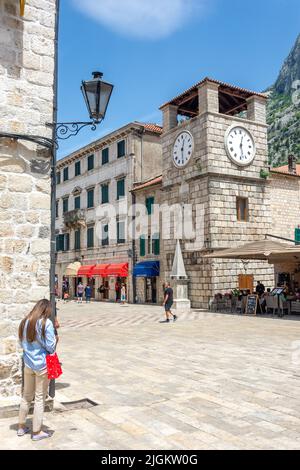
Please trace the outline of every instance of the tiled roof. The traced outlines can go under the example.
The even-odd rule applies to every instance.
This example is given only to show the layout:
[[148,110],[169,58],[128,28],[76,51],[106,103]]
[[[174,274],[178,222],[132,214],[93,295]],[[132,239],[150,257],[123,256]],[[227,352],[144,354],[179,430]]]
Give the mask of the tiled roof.
[[177,100],[184,97],[190,93],[191,92],[197,89],[199,86],[208,81],[230,89],[238,91],[243,93],[249,97],[252,95],[260,96],[261,97],[267,99],[267,95],[265,94],[256,92],[249,90],[233,85],[217,80],[207,77],[202,80],[196,84],[168,102],[167,102],[160,107],[160,109],[164,108],[165,106],[173,103]]
[[279,167],[271,168],[271,172],[273,173],[284,174],[282,175],[296,176],[300,177],[300,164],[296,164],[296,174],[289,172],[289,168],[288,165],[281,166]]
[[160,175],[146,182],[142,183],[136,183],[134,186],[133,191],[135,191],[148,188],[156,185],[162,183],[162,175]]
[[157,124],[151,123],[142,123],[135,121],[134,123],[142,126],[147,130],[154,133],[161,134],[163,130],[162,127]]

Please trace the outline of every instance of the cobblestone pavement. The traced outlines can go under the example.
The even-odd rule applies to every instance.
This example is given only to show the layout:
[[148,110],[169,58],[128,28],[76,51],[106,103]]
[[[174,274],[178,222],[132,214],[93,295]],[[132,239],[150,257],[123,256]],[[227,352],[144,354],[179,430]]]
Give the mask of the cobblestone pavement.
[[57,402],[69,402],[89,398],[99,405],[85,410],[66,411],[58,407],[56,411],[45,416],[45,426],[54,431],[52,439],[33,444],[29,436],[16,438],[16,418],[11,418],[0,421],[0,449],[258,449],[300,449],[300,322],[292,320],[269,319],[195,312],[181,317],[177,323],[159,324],[164,315],[160,307],[131,306],[123,307],[112,304],[77,305],[73,302],[65,305],[60,303],[59,317],[62,325],[58,352],[63,363],[64,374],[57,383]]

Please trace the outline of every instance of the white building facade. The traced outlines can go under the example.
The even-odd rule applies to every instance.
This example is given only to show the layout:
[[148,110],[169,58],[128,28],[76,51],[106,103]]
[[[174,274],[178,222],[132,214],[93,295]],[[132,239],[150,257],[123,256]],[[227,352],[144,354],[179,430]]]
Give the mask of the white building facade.
[[[149,179],[152,175],[161,173],[161,151],[160,140],[161,130],[160,126],[133,122],[96,141],[59,161],[57,167],[57,185],[56,224],[57,256],[56,270],[58,295],[62,295],[62,282],[67,280],[71,297],[76,296],[77,285],[80,281],[85,285],[89,283],[92,288],[92,297],[98,300],[116,300],[121,282],[126,284],[128,301],[132,301],[132,240],[129,214],[132,203],[131,190],[134,183]],[[74,263],[81,263],[82,269],[74,273],[70,267]],[[105,292],[99,293],[100,286],[104,286]],[[91,269],[97,267],[96,272]]]

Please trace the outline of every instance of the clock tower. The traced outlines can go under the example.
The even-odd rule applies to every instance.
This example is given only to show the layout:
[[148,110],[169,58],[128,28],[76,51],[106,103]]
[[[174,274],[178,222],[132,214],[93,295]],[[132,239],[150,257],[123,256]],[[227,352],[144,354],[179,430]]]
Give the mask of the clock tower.
[[[261,239],[270,231],[271,225],[270,199],[267,191],[268,183],[263,177],[262,170],[266,169],[268,163],[266,111],[266,95],[250,91],[215,80],[206,78],[161,107],[163,115],[163,133],[162,138],[163,160],[163,176],[162,191],[164,203],[177,208],[173,213],[182,210],[184,225],[183,235],[176,235],[178,219],[171,217],[170,237],[163,236],[163,244],[161,268],[167,280],[170,276],[177,240],[181,240],[184,261],[189,281],[189,296],[193,307],[207,308],[209,301],[216,293],[229,291],[239,285],[239,275],[245,274],[245,264],[239,261],[210,259],[204,256],[213,250],[222,249]],[[247,264],[247,273],[267,284],[273,279],[273,272],[267,263],[254,261]],[[187,223],[185,217],[187,204],[192,215],[193,234],[186,236],[185,227]]]

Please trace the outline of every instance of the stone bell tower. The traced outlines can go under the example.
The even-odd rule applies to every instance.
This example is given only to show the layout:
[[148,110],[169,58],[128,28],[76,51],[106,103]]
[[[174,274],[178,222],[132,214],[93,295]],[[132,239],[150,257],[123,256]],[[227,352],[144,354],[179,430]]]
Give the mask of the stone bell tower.
[[18,397],[21,387],[20,356],[18,352],[17,330],[20,321],[32,308],[38,300],[49,297],[50,236],[50,153],[48,149],[29,141],[26,137],[40,136],[42,140],[51,138],[51,131],[45,127],[46,122],[53,122],[54,39],[56,0],[49,0],[41,2],[34,0],[7,0],[0,3],[0,72],[1,90],[0,141],[0,341],[0,407]]
[[[212,79],[206,78],[161,107],[163,114],[163,132],[162,139],[163,161],[163,179],[162,186],[163,202],[173,205],[184,210],[189,203],[192,208],[194,232],[193,236],[183,238],[182,247],[183,259],[190,282],[189,295],[193,307],[207,308],[210,299],[215,293],[227,291],[237,286],[238,276],[244,270],[240,262],[210,260],[204,257],[209,251],[230,247],[264,237],[271,225],[270,201],[267,190],[268,181],[260,176],[267,165],[267,151],[266,96]],[[163,241],[163,253],[162,268],[167,279],[170,275],[176,243],[176,218],[171,225],[171,237]],[[271,279],[271,269],[266,264],[253,262],[249,268],[267,282]]]

